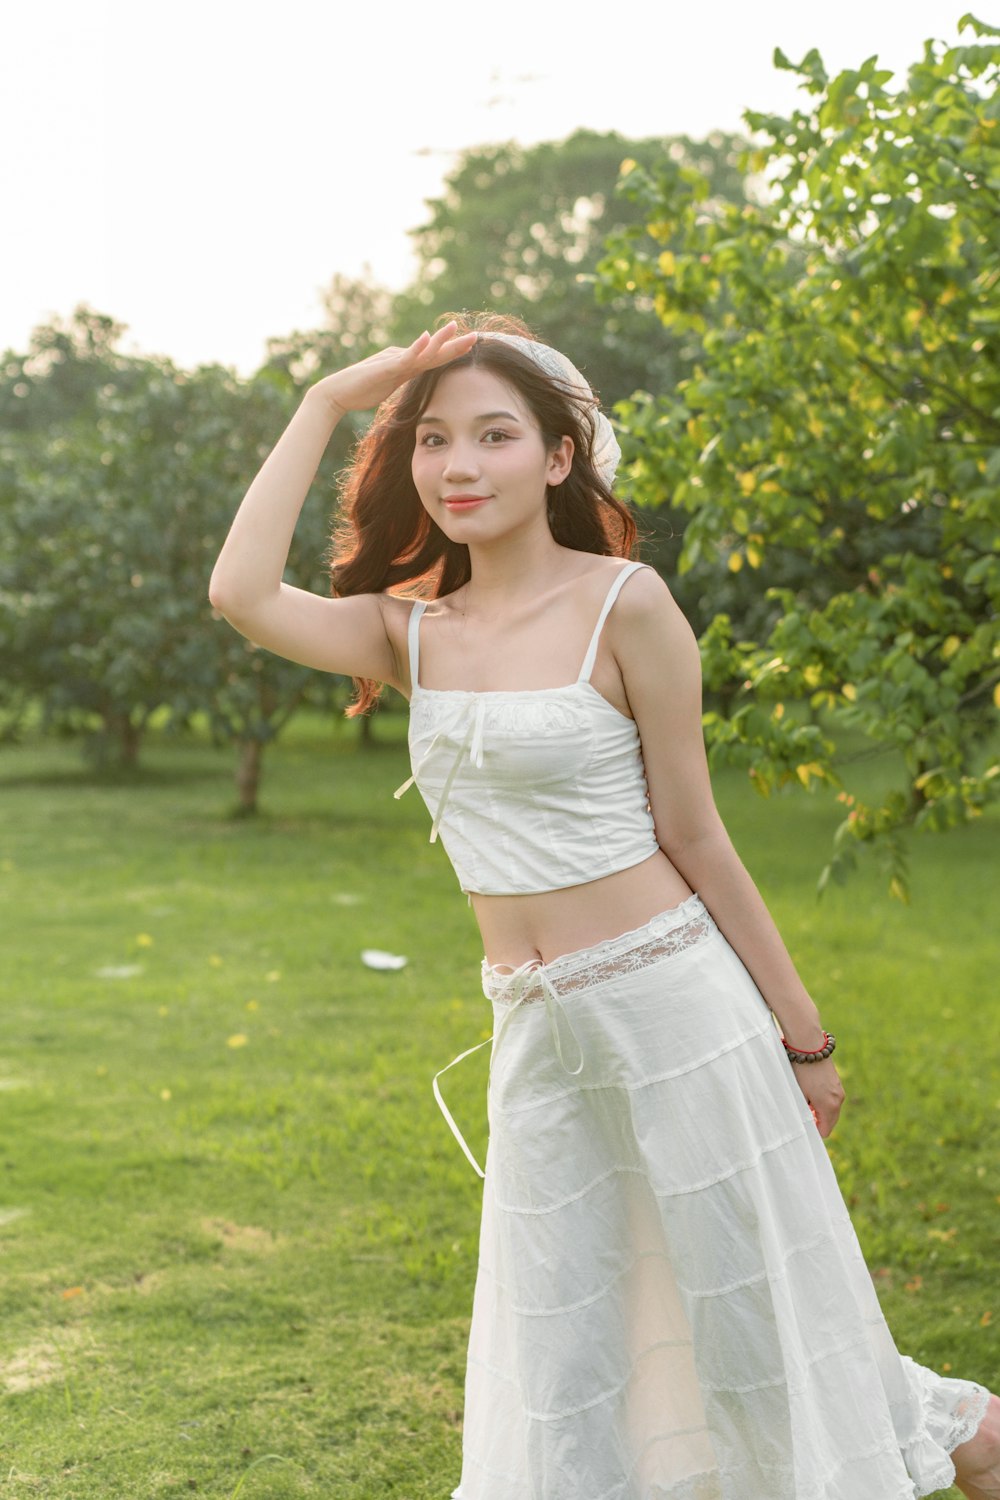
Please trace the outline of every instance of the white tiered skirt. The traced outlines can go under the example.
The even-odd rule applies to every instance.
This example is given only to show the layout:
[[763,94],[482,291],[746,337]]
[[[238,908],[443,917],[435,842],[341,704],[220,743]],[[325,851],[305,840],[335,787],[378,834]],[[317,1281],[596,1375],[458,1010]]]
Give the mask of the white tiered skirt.
[[771,1011],[696,896],[631,933],[540,965],[509,972],[483,965],[484,992],[493,1003],[495,1024],[481,1238],[466,1375],[462,1473],[452,1500],[912,1500],[948,1486],[955,1475],[949,1452],[975,1434],[990,1394],[974,1382],[942,1377],[896,1351],[822,1139],[785,1055]]

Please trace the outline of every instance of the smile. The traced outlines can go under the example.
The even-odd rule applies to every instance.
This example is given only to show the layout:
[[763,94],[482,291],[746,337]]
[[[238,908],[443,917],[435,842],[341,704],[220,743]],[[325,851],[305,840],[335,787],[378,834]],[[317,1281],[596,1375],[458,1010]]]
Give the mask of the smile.
[[458,496],[445,498],[443,502],[449,509],[459,511],[472,509],[488,501],[492,497],[484,496]]

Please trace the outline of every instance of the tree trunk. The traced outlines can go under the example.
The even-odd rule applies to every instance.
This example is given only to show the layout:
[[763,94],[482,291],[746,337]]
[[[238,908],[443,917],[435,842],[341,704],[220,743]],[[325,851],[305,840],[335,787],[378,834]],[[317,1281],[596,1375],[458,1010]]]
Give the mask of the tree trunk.
[[240,813],[245,814],[256,813],[263,749],[262,742],[257,739],[245,739],[239,742],[239,757],[236,776]]
[[105,734],[109,741],[117,742],[119,763],[123,766],[134,767],[137,763],[144,725],[134,723],[129,714],[111,710],[102,712]]

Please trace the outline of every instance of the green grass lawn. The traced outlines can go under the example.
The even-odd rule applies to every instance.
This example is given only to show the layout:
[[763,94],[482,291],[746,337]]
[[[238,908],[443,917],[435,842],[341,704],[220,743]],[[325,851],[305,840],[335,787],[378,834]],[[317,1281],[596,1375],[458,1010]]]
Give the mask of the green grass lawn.
[[[408,773],[398,722],[379,716],[380,746],[359,754],[353,729],[302,719],[268,755],[260,818],[232,819],[231,757],[196,741],[151,741],[139,772],[116,778],[87,772],[72,744],[43,741],[0,752],[4,937],[0,1163],[0,1495],[80,1500],[176,1496],[444,1500],[458,1479],[464,1358],[475,1270],[481,1186],[436,1110],[430,1077],[455,1054],[489,1035],[490,1010],[480,991],[478,931],[415,790],[397,803],[391,793]],[[935,1368],[1000,1386],[997,1226],[998,1052],[995,819],[914,844],[912,907],[891,903],[873,873],[814,899],[836,813],[830,805],[799,793],[762,802],[736,772],[717,779],[719,806],[839,1044],[837,1060],[849,1099],[828,1146],[899,1348]],[[447,1099],[482,1161],[487,1048],[448,1075]],[[365,946],[408,955],[401,972],[374,972],[359,961]]]

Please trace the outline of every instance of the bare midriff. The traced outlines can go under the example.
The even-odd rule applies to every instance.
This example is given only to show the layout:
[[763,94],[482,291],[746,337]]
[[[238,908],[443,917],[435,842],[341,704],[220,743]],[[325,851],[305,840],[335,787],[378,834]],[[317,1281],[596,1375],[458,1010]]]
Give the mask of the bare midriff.
[[558,890],[520,895],[489,895],[472,893],[471,902],[479,926],[486,960],[492,965],[514,968],[536,958],[547,964],[559,956],[585,948],[641,927],[660,913],[682,903],[694,893],[662,850],[637,865],[594,881]]

